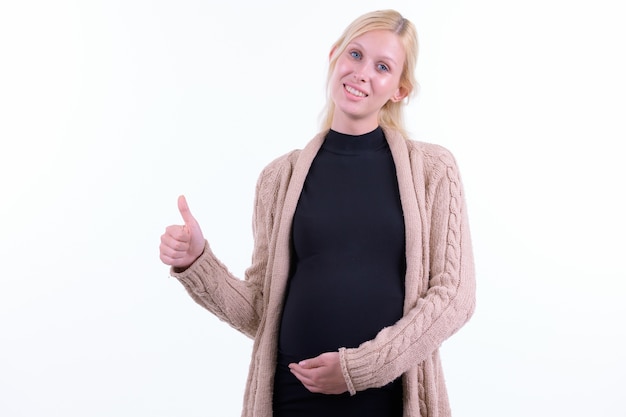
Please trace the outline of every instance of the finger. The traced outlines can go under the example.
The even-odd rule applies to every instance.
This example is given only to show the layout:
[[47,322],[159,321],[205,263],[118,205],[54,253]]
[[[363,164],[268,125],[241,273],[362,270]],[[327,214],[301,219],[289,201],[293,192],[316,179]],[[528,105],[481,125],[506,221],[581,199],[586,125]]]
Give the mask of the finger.
[[308,388],[313,386],[314,384],[312,377],[312,372],[309,370],[303,369],[297,366],[291,367],[290,365],[290,369],[293,375],[304,385]]
[[291,364],[289,367],[294,374],[299,376],[301,380],[306,381],[312,384],[320,375],[320,368],[305,368],[297,364]]
[[178,199],[178,208],[181,215],[185,223],[189,227],[194,225],[197,223],[190,210],[188,204],[184,195],[180,195]]
[[160,259],[163,263],[167,265],[174,266],[179,262],[180,256],[176,253],[172,253],[166,248],[165,250],[161,245],[160,250]]
[[161,253],[160,255],[160,259],[164,264],[175,267],[181,267],[185,268],[189,266],[189,261],[185,258],[173,258]]
[[175,249],[168,245],[164,243],[162,243],[159,248],[160,252],[161,255],[166,257],[170,259],[179,259],[183,258],[187,256],[187,253],[185,249],[181,250]]
[[292,373],[300,375],[301,374],[306,370],[300,366],[301,365],[294,363],[292,363],[288,365],[289,368]]
[[322,356],[316,356],[318,357],[306,359],[299,362],[298,365],[302,367],[302,368],[309,369],[316,368],[324,365],[324,360],[320,357]]
[[167,226],[165,232],[162,236],[162,241],[165,239],[170,239],[174,241],[186,243],[190,240],[190,234],[188,230],[184,226],[176,225]]

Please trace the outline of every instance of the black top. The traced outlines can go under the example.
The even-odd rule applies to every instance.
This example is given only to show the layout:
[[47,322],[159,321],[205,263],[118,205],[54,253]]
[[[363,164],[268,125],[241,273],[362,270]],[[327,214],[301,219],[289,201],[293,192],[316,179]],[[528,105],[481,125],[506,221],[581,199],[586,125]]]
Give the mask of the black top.
[[[275,416],[286,416],[287,404],[303,416],[316,415],[332,416],[335,409],[343,417],[350,415],[369,416],[379,408],[385,417],[394,415],[389,407],[401,410],[401,387],[399,381],[383,390],[368,390],[353,396],[325,396],[310,394],[286,369],[288,363],[317,356],[322,353],[336,351],[341,347],[358,347],[361,343],[374,338],[381,329],[393,324],[402,317],[404,297],[404,277],[406,273],[404,223],[394,162],[382,129],[378,128],[367,134],[353,137],[330,130],[309,171],[294,216],[292,233],[293,245],[293,270],[290,278],[281,322],[278,364],[275,386]],[[335,403],[323,405],[332,398],[345,400],[344,408]]]

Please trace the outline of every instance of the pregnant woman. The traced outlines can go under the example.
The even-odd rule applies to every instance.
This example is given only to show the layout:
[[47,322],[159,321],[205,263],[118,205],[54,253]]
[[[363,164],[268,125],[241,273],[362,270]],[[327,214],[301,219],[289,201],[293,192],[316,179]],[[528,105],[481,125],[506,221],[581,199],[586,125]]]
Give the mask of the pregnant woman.
[[169,226],[161,238],[160,257],[196,302],[254,340],[242,415],[246,417],[286,417],[297,416],[352,417],[451,416],[438,348],[472,316],[475,300],[474,268],[464,194],[455,160],[449,151],[440,146],[411,140],[405,131],[402,118],[406,101],[415,89],[414,71],[417,57],[417,35],[413,24],[393,9],[367,13],[351,23],[330,50],[327,113],[319,133],[302,149],[278,157],[263,170],[257,183],[253,222],[254,244],[252,262],[243,279],[235,278],[213,253],[182,195],[177,202],[184,224]]

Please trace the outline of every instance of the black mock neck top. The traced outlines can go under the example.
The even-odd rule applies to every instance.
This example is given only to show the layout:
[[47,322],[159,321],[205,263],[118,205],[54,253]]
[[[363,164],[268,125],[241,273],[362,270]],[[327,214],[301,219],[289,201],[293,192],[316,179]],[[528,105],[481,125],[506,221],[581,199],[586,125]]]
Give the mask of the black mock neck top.
[[291,277],[283,314],[279,348],[283,353],[303,359],[343,347],[350,348],[375,337],[379,330],[394,323],[402,317],[404,296],[405,252],[404,225],[394,164],[390,150],[381,127],[369,133],[357,136],[346,135],[331,130],[312,164],[299,199],[293,222],[294,270]]
[[375,337],[380,330],[397,322],[403,316],[405,261],[405,229],[394,162],[381,127],[369,133],[357,136],[342,134],[331,130],[311,165],[294,215],[292,232],[293,248],[292,272],[289,281],[281,322],[278,362],[275,384],[275,416],[284,415],[280,410],[307,411],[304,415],[347,416],[346,410],[358,411],[360,416],[377,415],[393,416],[402,407],[400,379],[380,393],[371,392],[369,401],[361,392],[341,406],[336,398],[331,405],[324,402],[333,397],[323,399],[308,392],[286,368],[289,363],[313,357],[325,352],[334,352],[342,347],[351,348]]

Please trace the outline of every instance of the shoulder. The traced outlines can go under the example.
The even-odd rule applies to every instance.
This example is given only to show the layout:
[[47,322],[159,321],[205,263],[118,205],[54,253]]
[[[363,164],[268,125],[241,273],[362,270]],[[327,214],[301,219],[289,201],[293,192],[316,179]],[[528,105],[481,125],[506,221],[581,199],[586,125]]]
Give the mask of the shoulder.
[[450,150],[443,146],[436,144],[418,141],[409,140],[407,143],[409,147],[409,157],[414,175],[418,170],[418,176],[422,178],[426,193],[427,201],[432,202],[437,190],[446,189],[449,196],[455,196],[462,195],[461,176],[455,157]]
[[261,172],[259,176],[259,184],[268,182],[274,183],[279,179],[286,176],[289,176],[297,160],[301,150],[295,149],[276,158],[266,165]]
[[[306,160],[309,157],[315,156],[327,132],[323,131],[317,134],[307,143],[303,149],[294,149],[276,158],[266,165],[262,171],[259,178],[259,183],[272,183],[289,181],[301,157]],[[303,168],[301,163],[299,169]]]
[[412,166],[418,165],[422,166],[426,169],[437,166],[456,166],[455,159],[452,153],[445,147],[437,144],[423,141],[414,140],[406,136],[401,131],[393,129],[385,129],[385,134],[391,146],[395,148],[404,148],[405,146]]
[[409,153],[411,160],[418,159],[422,160],[425,166],[429,166],[433,167],[437,166],[446,167],[456,167],[456,161],[454,156],[450,150],[443,146],[438,144],[413,140],[407,139],[406,142],[409,149]]
[[[397,148],[405,148],[406,152],[399,152],[398,155],[403,154],[408,156],[408,163],[413,174],[422,179],[426,185],[435,184],[447,176],[458,176],[458,170],[455,158],[450,150],[441,145],[429,142],[416,140],[410,138],[404,135],[399,131],[390,129],[385,132],[392,147]],[[396,164],[404,164],[405,159],[401,157],[396,160]]]
[[460,182],[460,174],[456,160],[452,152],[447,148],[438,144],[421,141],[406,139],[406,143],[408,148],[409,159],[412,171],[423,179],[425,186],[429,187],[444,183]]
[[289,152],[278,157],[273,160],[263,168],[257,180],[256,189],[257,202],[266,207],[276,207],[284,196],[288,187],[294,168],[296,162],[301,151],[297,149]]

